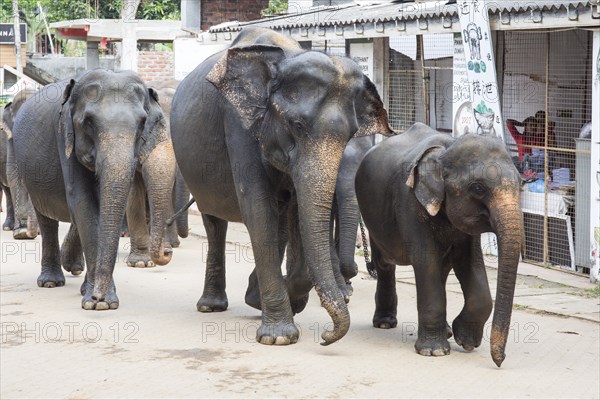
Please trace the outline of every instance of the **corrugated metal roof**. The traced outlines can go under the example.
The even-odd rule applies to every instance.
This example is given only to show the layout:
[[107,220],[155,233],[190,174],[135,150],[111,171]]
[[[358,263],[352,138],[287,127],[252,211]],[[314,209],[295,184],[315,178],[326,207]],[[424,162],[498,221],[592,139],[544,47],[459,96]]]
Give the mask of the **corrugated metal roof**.
[[[446,17],[450,19],[458,18],[458,8],[456,4],[449,5],[439,1],[429,1],[425,2],[376,4],[359,4],[353,3],[336,6],[312,8],[305,12],[274,17],[243,23],[229,23],[212,27],[209,33],[236,32],[245,26],[259,26],[274,29],[296,29],[373,23],[409,21],[432,18]],[[577,1],[538,0],[534,1],[488,1],[486,5],[490,14],[516,13],[534,11],[548,11],[564,9],[575,9],[581,7],[590,7],[592,2],[588,1]]]

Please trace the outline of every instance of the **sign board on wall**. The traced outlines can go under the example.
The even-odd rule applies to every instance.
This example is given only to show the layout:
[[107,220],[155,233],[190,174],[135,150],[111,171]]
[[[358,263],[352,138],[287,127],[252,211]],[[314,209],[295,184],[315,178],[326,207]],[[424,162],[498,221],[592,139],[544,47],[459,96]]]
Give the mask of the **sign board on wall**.
[[[489,20],[485,0],[458,0],[458,9],[462,34],[455,36],[455,44],[461,40],[464,51],[461,55],[456,53],[458,46],[455,45],[455,80],[454,82],[456,99],[454,106],[454,135],[459,136],[468,132],[480,134],[489,134],[504,138],[504,125],[501,113],[501,104],[496,76],[495,64]],[[468,118],[470,104],[472,119]],[[457,65],[463,59],[461,66]],[[462,71],[466,71],[466,76]]]
[[373,80],[373,61],[374,51],[373,42],[350,42],[350,57],[358,64],[362,71],[369,79]]
[[[11,23],[0,23],[0,44],[10,44],[14,43],[14,25]],[[27,25],[24,23],[20,23],[20,39],[21,43],[27,43]]]

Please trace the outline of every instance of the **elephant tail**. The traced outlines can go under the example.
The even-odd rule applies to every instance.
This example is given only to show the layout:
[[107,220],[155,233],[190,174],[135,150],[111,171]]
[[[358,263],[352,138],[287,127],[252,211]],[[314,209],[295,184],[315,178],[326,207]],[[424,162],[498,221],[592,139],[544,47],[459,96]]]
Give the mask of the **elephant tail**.
[[167,226],[171,226],[176,219],[189,209],[194,202],[195,202],[195,198],[192,197],[184,206],[171,217],[166,221]]

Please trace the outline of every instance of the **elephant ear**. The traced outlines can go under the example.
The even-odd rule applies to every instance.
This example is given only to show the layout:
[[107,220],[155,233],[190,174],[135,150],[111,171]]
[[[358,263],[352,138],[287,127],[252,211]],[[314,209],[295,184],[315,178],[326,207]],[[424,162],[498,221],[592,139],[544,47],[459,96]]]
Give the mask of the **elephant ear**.
[[277,73],[277,65],[285,56],[283,50],[277,46],[253,45],[254,46],[236,47],[228,49],[221,59],[216,63],[206,77],[226,98],[240,114],[242,123],[245,129],[249,129],[256,121],[261,119],[266,111],[269,98]]
[[413,189],[417,199],[431,216],[435,216],[439,211],[445,196],[443,175],[441,166],[439,162],[439,157],[445,147],[437,145],[431,146],[425,145],[420,146],[413,150],[410,159],[411,161],[408,168],[409,171],[406,185]]
[[76,82],[73,78],[65,88],[63,94],[63,100],[60,113],[59,128],[59,134],[63,136],[65,141],[65,154],[68,160],[69,159],[74,149],[74,130],[71,109],[70,99],[73,88]]
[[394,131],[390,128],[386,111],[375,86],[368,77],[364,76],[363,89],[355,101],[355,107],[358,124],[358,129],[354,136],[355,137],[379,134],[386,136],[394,135]]
[[148,108],[146,120],[142,134],[138,141],[138,152],[140,163],[143,164],[155,147],[161,142],[170,141],[170,135],[165,117],[161,107],[158,102],[159,98],[157,92],[152,88],[148,88]]
[[8,102],[1,110],[0,117],[0,130],[4,130],[5,133],[8,140],[12,139],[12,131],[10,127],[12,120],[10,110],[12,102]]

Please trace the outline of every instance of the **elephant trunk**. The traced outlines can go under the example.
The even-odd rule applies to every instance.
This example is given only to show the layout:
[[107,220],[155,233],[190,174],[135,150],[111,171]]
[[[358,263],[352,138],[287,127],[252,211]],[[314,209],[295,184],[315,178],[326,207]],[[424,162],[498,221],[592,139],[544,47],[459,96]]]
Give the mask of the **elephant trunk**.
[[142,165],[142,172],[149,200],[150,216],[150,254],[153,262],[158,265],[165,265],[169,263],[172,257],[172,248],[165,248],[164,239],[166,231],[166,221],[170,217],[172,206],[172,190],[175,182],[176,166],[175,157],[171,141],[159,142]]
[[354,259],[356,238],[359,222],[359,213],[358,202],[353,192],[349,198],[338,200],[339,207],[338,212],[339,217],[338,221],[339,225],[339,259],[341,272],[345,279],[349,279],[355,276],[358,272]]
[[505,358],[505,349],[509,331],[519,258],[523,239],[523,226],[522,215],[519,205],[518,196],[511,196],[511,200],[498,199],[494,207],[491,207],[491,215],[492,225],[497,236],[499,250],[497,287],[490,342],[491,346],[491,355],[494,362],[499,368]]
[[336,282],[333,271],[329,243],[329,225],[337,174],[343,151],[343,144],[333,143],[329,145],[321,143],[311,156],[304,159],[302,163],[295,171],[293,178],[298,200],[300,228],[300,233],[306,261],[313,284],[320,298],[322,306],[326,309],[333,321],[333,330],[327,330],[322,333],[323,345],[328,345],[342,338],[349,331],[350,321],[350,315],[342,294]]
[[98,231],[99,242],[96,256],[95,287],[93,297],[99,301],[103,300],[112,282],[112,276],[117,256],[122,222],[126,211],[128,197],[135,170],[134,142],[128,143],[111,141],[107,138],[97,150],[96,172],[99,182],[99,193],[100,197]]

